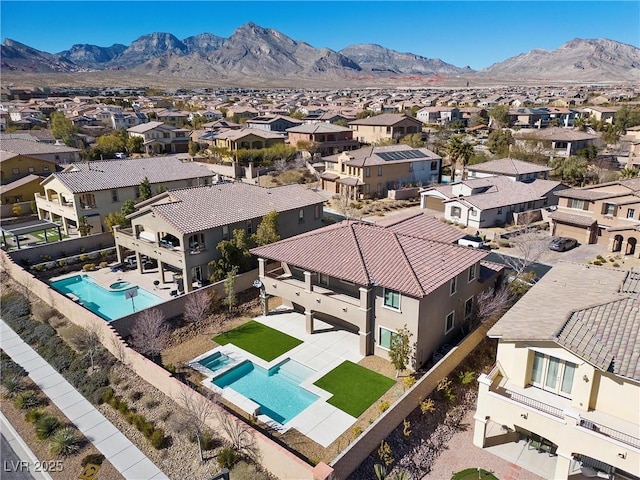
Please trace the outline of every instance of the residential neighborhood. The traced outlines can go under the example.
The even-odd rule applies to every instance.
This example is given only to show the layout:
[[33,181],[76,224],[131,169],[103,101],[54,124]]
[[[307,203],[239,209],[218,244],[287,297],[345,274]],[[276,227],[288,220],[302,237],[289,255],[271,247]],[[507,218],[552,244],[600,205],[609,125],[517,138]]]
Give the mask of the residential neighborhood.
[[[52,415],[74,430],[78,444],[66,454],[74,478],[104,478],[82,476],[92,459],[106,478],[359,479],[505,478],[519,479],[640,479],[640,369],[637,284],[640,266],[639,86],[633,83],[572,85],[552,82],[547,85],[309,88],[187,87],[178,89],[135,87],[52,87],[46,91],[13,85],[2,88],[0,141],[2,229],[3,335],[3,414],[36,455],[46,455],[59,424],[45,440],[33,441]],[[92,422],[83,422],[80,410],[38,377],[19,373],[36,362],[46,363],[83,400]],[[99,431],[126,433],[127,453],[115,452]]]

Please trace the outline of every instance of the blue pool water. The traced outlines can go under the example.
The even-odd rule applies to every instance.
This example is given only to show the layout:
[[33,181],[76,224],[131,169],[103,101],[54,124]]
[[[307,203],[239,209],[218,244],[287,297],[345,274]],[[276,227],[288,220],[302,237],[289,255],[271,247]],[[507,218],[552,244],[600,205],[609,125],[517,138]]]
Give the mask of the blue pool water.
[[[79,298],[79,302],[85,307],[108,321],[114,320],[158,304],[162,302],[161,298],[137,286],[117,291],[110,291],[94,283],[88,275],[77,275],[63,279],[51,282],[51,287],[64,294],[72,294]],[[126,292],[137,288],[137,295],[132,299],[126,298]]]
[[216,352],[196,362],[208,369],[214,371],[218,370],[234,362],[232,358],[220,352]]
[[264,414],[281,424],[286,423],[317,400],[319,397],[301,387],[300,383],[311,374],[312,370],[292,360],[288,360],[268,371],[248,361],[243,363],[214,379],[213,383],[221,388],[229,387],[260,405],[260,413]]

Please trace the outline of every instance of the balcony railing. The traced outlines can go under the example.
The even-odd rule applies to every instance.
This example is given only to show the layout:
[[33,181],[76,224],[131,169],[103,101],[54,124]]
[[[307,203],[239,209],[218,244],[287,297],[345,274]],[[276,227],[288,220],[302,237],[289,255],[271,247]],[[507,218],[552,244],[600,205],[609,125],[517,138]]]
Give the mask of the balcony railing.
[[640,449],[640,439],[631,435],[624,433],[600,424],[587,419],[581,418],[578,424],[582,427],[608,437],[636,448]]
[[563,409],[552,406],[518,393],[506,390],[508,394],[512,400],[558,418],[564,419],[564,414]]

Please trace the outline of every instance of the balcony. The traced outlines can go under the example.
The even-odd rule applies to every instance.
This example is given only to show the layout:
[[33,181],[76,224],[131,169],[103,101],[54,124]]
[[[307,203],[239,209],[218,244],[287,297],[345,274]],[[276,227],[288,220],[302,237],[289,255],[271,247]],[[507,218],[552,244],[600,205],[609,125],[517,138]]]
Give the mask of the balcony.
[[524,429],[547,438],[561,449],[589,456],[626,471],[640,463],[640,438],[638,434],[638,425],[632,422],[598,410],[582,411],[573,406],[571,400],[532,386],[522,387],[511,384],[508,379],[503,378],[496,366],[489,375],[481,375],[479,379],[480,389],[478,404],[478,415],[488,418],[504,426]]
[[39,193],[35,193],[36,204],[37,208],[51,212],[57,215],[69,218],[75,218],[75,208],[73,202],[62,200],[58,197],[47,200],[45,196]]
[[182,269],[184,250],[180,247],[173,247],[163,243],[152,241],[142,238],[136,238],[131,228],[121,228],[115,227],[114,234],[116,245],[138,252],[151,258],[156,259]]
[[320,312],[346,321],[356,326],[361,330],[365,330],[367,311],[361,307],[363,299],[354,297],[317,285],[312,285],[309,291],[305,282],[285,273],[284,269],[279,269],[266,272],[263,282],[267,293],[271,295],[277,296],[302,306],[309,311]]

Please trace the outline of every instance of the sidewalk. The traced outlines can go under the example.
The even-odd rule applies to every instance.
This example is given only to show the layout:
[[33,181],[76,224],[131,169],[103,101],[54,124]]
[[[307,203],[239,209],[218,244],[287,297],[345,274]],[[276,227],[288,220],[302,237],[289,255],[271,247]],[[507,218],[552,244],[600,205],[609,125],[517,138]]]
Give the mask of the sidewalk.
[[4,321],[0,320],[0,336],[3,350],[18,364],[25,368],[31,378],[53,402],[79,429],[126,479],[143,480],[169,479],[166,475],[159,469],[123,434],[54,369],[15,333]]
[[[0,428],[3,438],[7,443],[17,458],[17,459],[5,457],[4,444],[3,447],[2,464],[3,477],[12,478],[29,478],[37,480],[52,480],[52,478],[47,472],[40,469],[34,469],[37,459],[35,455],[6,418],[0,411]],[[24,473],[14,470],[20,470],[23,464],[14,463],[20,461],[25,462],[28,467],[24,469]],[[22,473],[22,476],[18,475]]]

